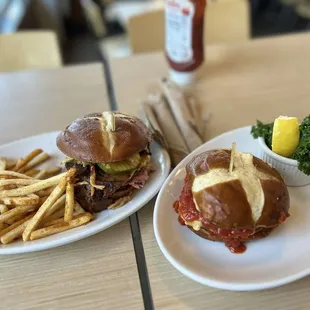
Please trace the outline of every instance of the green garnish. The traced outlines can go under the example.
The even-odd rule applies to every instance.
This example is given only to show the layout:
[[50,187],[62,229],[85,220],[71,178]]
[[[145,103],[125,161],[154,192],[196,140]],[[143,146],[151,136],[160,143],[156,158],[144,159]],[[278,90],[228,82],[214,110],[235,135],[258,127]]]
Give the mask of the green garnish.
[[300,128],[300,141],[296,149],[296,150],[292,156],[292,158],[298,161],[298,166],[299,170],[303,171],[306,175],[310,175],[310,115],[304,119],[299,128]]
[[306,175],[310,175],[310,136],[301,139],[299,144],[296,149],[296,150],[292,156],[292,159],[294,159],[298,161],[298,166],[299,170],[303,171]]
[[272,140],[272,136],[273,128],[274,123],[264,124],[261,121],[257,120],[257,124],[254,126],[252,126],[251,132],[252,136],[256,139],[259,137],[260,137],[264,138],[266,145],[271,149]]
[[[298,166],[299,170],[303,172],[307,175],[310,175],[310,115],[303,120],[299,127],[300,131],[300,141],[294,153],[291,158],[298,161]],[[264,124],[260,121],[257,120],[257,125],[252,126],[251,132],[252,136],[256,139],[256,138],[260,137],[264,138],[267,146],[271,149],[273,127],[273,123],[268,124]]]
[[300,128],[301,138],[302,139],[308,137],[310,137],[310,115],[306,117],[300,125],[299,130]]

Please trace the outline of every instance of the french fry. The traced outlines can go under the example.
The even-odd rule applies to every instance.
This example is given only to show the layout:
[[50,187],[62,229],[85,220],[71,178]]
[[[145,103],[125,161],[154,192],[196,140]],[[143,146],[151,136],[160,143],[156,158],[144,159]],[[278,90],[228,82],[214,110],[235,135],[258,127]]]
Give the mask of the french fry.
[[9,190],[17,188],[17,186],[12,184],[13,185],[6,185],[2,187],[1,186],[1,190]]
[[0,223],[0,234],[1,232],[1,231],[7,228],[9,226],[5,223]]
[[36,207],[32,205],[26,205],[22,206],[17,206],[17,207],[6,212],[0,215],[0,223],[7,222],[5,221],[9,220],[14,217],[18,215],[26,213],[31,210],[35,209]]
[[3,157],[0,159],[0,171],[6,170],[7,162],[7,158]]
[[17,221],[13,223],[9,226],[1,231],[0,233],[0,237],[1,237],[14,229],[28,220],[32,217],[33,217],[34,213],[29,214],[28,216],[24,217],[18,221]]
[[91,196],[93,196],[95,192],[95,188],[101,190],[102,190],[106,187],[103,185],[97,185],[96,182],[96,175],[95,168],[92,164],[90,167],[90,177],[89,181],[90,179],[91,191]]
[[85,211],[77,201],[75,201],[74,210],[76,215],[80,214],[85,213]]
[[30,170],[29,170],[26,172],[24,174],[30,177],[33,177],[41,171],[37,169],[32,169]]
[[26,172],[31,169],[34,168],[44,162],[50,158],[50,155],[49,155],[45,153],[41,153],[32,160],[26,165],[17,171],[22,173]]
[[23,159],[24,158],[21,158],[17,160],[16,164],[12,169],[12,171],[17,171],[16,167],[20,165],[22,163]]
[[[58,224],[64,223],[65,222],[63,216],[59,216],[58,218],[52,219],[43,223],[45,224],[41,226],[43,227],[45,227],[52,226]],[[79,218],[82,214],[82,213],[78,214],[75,214],[72,218],[72,220]],[[87,212],[83,212],[84,214]],[[63,210],[58,210],[61,211]],[[67,221],[66,223],[68,223]]]
[[50,226],[39,229],[32,232],[30,236],[30,240],[34,240],[49,236],[54,234],[68,230],[73,228],[78,227],[87,223],[93,218],[92,214],[88,213],[84,213],[76,217],[76,218],[72,220],[68,223],[64,222],[60,223]]
[[44,190],[39,190],[41,191],[36,192],[36,195],[40,196],[38,197],[43,197],[47,196],[51,194],[55,187],[56,186],[53,186]]
[[46,175],[46,170],[44,169],[42,170],[35,175],[34,176],[35,179],[43,179]]
[[[30,221],[26,227],[24,231],[22,236],[24,241],[28,241],[30,238],[31,233],[35,230],[48,211],[53,205],[56,201],[64,192],[66,188],[67,180],[70,180],[76,173],[76,169],[70,169],[68,172],[63,175],[62,176],[59,183],[55,188],[54,190],[48,198],[42,205],[34,216]],[[52,177],[55,178],[57,177]]]
[[15,166],[17,162],[16,160],[8,160],[7,163],[6,170],[12,170]]
[[[51,157],[40,149],[35,149],[26,156],[16,161],[8,160],[4,157],[0,159],[0,242],[7,244],[21,237],[23,241],[33,240],[83,225],[90,221],[94,216],[86,211],[74,199],[74,192],[76,169],[71,169],[63,174],[61,166],[47,169],[37,169],[39,165]],[[95,183],[95,174],[93,173],[92,183],[97,187]]]
[[74,205],[74,187],[73,183],[69,182],[67,183],[66,192],[66,200],[65,207],[64,220],[65,222],[69,222],[72,220]]
[[64,223],[64,218],[62,217],[57,218],[59,219],[54,219],[44,222],[44,225],[42,225],[42,228],[55,225],[58,224]]
[[[44,217],[45,219],[50,216],[56,212],[61,208],[64,207],[66,198],[66,196],[65,194],[63,195],[59,198],[57,200],[47,212],[45,217]],[[61,215],[64,215],[64,210],[63,208],[63,214]]]
[[38,197],[10,197],[6,198],[0,198],[0,203],[2,203],[6,205],[14,205],[12,206],[21,205],[38,205],[40,201],[40,198]]
[[66,175],[66,173],[63,173],[45,180],[40,181],[36,183],[23,187],[11,190],[5,190],[0,192],[0,198],[3,197],[9,197],[24,196],[47,188],[56,185],[62,178],[62,177]]
[[125,204],[131,200],[131,196],[127,196],[120,198],[117,200],[112,204],[108,206],[108,209],[114,210],[119,208],[123,206]]
[[39,196],[33,193],[31,193],[26,196],[34,198],[39,198]]
[[15,224],[14,223],[19,221],[23,219],[28,214],[26,213],[20,213],[22,214],[18,214],[10,219],[9,219],[6,221],[4,222],[9,225]]
[[9,211],[9,209],[6,205],[2,204],[0,204],[0,213],[2,214],[8,211]]
[[51,169],[46,169],[46,175],[49,177],[59,174],[62,170],[60,167],[56,167]]
[[53,176],[57,175],[63,170],[59,167],[55,167],[55,168],[48,169],[44,169],[38,172],[37,175],[33,176],[37,179],[49,178]]
[[[94,216],[86,211],[74,199],[74,192],[76,169],[71,169],[63,174],[61,166],[47,169],[37,169],[38,166],[50,158],[50,156],[40,149],[35,149],[26,156],[16,161],[8,160],[4,157],[0,159],[0,242],[7,244],[21,237],[23,241],[33,240],[83,225],[90,221]],[[93,172],[93,180],[94,188],[98,187],[95,183],[96,176]]]
[[41,205],[47,200],[48,196],[43,196],[45,197],[39,197],[39,205]]
[[64,209],[59,209],[59,210],[44,219],[39,226],[42,227],[50,226],[51,224],[49,223],[55,220],[61,219],[63,222],[64,218]]
[[4,170],[6,171],[0,171],[0,179],[19,179],[17,178],[22,179],[32,179],[31,177],[27,176],[27,175],[12,171]]
[[31,179],[6,179],[4,180],[0,180],[0,186],[15,185],[28,185],[33,184],[39,182],[39,180]]
[[33,159],[43,152],[43,150],[39,149],[35,149],[26,156],[26,157],[19,160],[16,165],[13,169],[13,171],[17,171],[24,167],[25,166]]
[[71,168],[70,170],[65,173],[65,176],[67,183],[73,183],[73,181],[76,175],[77,171],[77,169],[75,168]]
[[1,237],[0,240],[3,244],[7,244],[11,242],[16,239],[21,237],[25,228],[31,220],[32,216],[32,214],[29,219],[28,219],[18,226],[13,229],[12,230]]

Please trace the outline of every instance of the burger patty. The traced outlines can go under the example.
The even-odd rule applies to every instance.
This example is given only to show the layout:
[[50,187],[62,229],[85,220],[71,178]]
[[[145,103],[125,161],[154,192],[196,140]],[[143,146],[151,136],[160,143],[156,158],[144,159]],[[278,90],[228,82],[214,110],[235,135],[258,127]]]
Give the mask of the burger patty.
[[[191,189],[191,184],[187,175],[185,178],[185,183],[178,201],[175,202],[173,206],[174,210],[179,214],[179,221],[181,225],[185,225],[192,231],[199,236],[212,241],[217,241],[224,242],[231,252],[236,253],[240,253],[244,252],[246,248],[243,242],[266,237],[287,217],[283,214],[278,224],[271,227],[258,227],[223,229],[205,220],[195,206]],[[200,226],[198,230],[194,229],[192,224],[196,222],[200,223]]]
[[135,188],[138,189],[142,188],[149,177],[148,170],[144,167],[136,171],[132,174],[132,172],[115,174],[107,174],[101,169],[94,164],[96,176],[96,185],[104,186],[103,189],[94,188],[94,194],[91,196],[92,186],[89,182],[90,178],[90,165],[85,165],[72,161],[66,163],[66,169],[75,168],[77,169],[75,192],[76,199],[84,209],[90,212],[99,212],[105,210],[110,205],[122,197],[129,196]]

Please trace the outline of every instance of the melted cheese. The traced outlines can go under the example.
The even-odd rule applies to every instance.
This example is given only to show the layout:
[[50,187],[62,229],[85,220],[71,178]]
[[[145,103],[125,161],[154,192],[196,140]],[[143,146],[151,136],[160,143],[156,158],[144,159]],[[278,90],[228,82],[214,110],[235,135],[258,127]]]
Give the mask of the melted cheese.
[[199,231],[201,228],[202,224],[200,220],[196,220],[194,221],[184,221],[187,226],[191,226],[195,231]]
[[[192,187],[192,192],[197,193],[207,188],[223,182],[227,182],[235,180],[239,180],[246,194],[252,213],[253,220],[256,222],[260,217],[262,213],[265,201],[264,193],[261,184],[260,180],[264,179],[266,180],[275,178],[257,170],[253,163],[253,155],[244,153],[236,152],[234,160],[234,168],[232,172],[227,169],[221,168],[213,169],[206,173],[195,178]],[[198,206],[194,198],[196,209]]]

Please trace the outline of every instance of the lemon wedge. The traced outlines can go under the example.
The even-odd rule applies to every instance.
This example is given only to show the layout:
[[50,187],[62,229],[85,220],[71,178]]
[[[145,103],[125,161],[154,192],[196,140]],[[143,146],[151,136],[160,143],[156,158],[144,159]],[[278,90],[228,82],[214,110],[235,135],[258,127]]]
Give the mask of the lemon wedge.
[[300,135],[298,119],[295,117],[291,117],[281,116],[275,120],[273,129],[272,142],[272,151],[278,154],[285,157],[290,157],[295,151],[299,143]]

